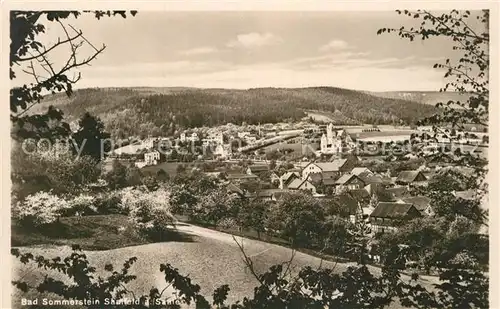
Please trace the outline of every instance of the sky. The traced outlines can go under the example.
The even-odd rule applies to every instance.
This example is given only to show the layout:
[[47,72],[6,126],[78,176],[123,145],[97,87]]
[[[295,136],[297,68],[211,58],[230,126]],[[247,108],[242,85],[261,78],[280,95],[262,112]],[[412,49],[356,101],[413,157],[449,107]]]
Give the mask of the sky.
[[[90,65],[81,69],[82,77],[75,88],[141,86],[164,87],[236,88],[331,86],[370,91],[436,91],[444,85],[443,72],[433,68],[434,63],[453,57],[452,42],[437,38],[427,41],[405,41],[394,34],[376,35],[378,28],[410,26],[414,20],[391,11],[354,12],[350,11],[310,12],[254,12],[250,11],[230,12],[151,12],[140,11],[136,16],[125,19],[118,17],[97,20],[91,17],[82,17],[65,21],[74,27],[83,31],[86,38],[97,47],[106,44],[106,49]],[[63,35],[59,24],[52,22],[42,40],[48,43],[56,41],[57,37]],[[67,58],[68,52],[67,47],[53,51],[52,62],[59,63]],[[77,57],[83,59],[91,54],[92,50],[86,43]],[[18,82],[25,81],[23,76]]]

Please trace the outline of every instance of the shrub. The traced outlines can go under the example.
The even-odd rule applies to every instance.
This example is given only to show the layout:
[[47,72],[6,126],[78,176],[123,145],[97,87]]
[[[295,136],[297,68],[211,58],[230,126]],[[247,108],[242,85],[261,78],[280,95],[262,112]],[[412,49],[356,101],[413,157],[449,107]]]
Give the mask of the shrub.
[[49,192],[40,192],[27,196],[24,201],[14,204],[12,211],[12,217],[20,223],[21,225],[37,227],[49,224],[57,221],[61,214],[69,208],[69,203],[65,200]]
[[62,215],[66,216],[83,215],[93,215],[98,213],[98,210],[95,204],[96,202],[96,198],[92,196],[85,194],[81,194],[71,199],[68,203],[68,208],[63,211]]
[[128,211],[121,207],[121,198],[120,193],[114,191],[112,192],[108,192],[102,193],[95,198],[95,206],[98,213],[103,214],[128,214]]
[[123,209],[129,209],[129,219],[138,232],[145,237],[151,240],[157,241],[164,240],[174,223],[175,219],[171,213],[167,190],[162,189],[152,192],[146,192],[136,189],[132,189],[124,192],[121,203]]

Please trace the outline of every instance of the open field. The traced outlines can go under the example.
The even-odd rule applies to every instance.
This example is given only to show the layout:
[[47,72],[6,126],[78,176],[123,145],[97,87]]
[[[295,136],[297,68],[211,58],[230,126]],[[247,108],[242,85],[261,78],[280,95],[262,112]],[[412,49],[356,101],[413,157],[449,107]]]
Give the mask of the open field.
[[173,176],[177,174],[177,169],[179,165],[182,165],[187,163],[179,162],[164,162],[157,165],[144,167],[141,171],[149,172],[153,172],[155,173],[161,169],[163,169],[168,175]]
[[[85,252],[91,264],[96,266],[98,275],[104,275],[104,265],[111,262],[117,268],[128,258],[135,256],[139,260],[131,267],[131,274],[139,275],[137,280],[131,282],[127,287],[136,294],[147,294],[152,286],[162,288],[167,285],[159,269],[159,263],[169,263],[178,268],[181,274],[188,275],[194,283],[199,284],[204,295],[211,295],[214,289],[225,283],[231,287],[228,297],[231,303],[246,296],[250,296],[257,282],[243,263],[241,252],[235,243],[232,235],[192,225],[178,225],[178,232],[183,234],[191,241],[176,241],[133,246],[103,251],[89,251]],[[235,237],[239,242],[243,241],[246,254],[252,258],[257,272],[261,273],[267,270],[272,265],[288,261],[291,256],[291,250],[285,247],[240,237]],[[293,260],[292,267],[294,272],[305,266],[333,268],[336,273],[346,270],[351,263],[332,263],[297,251]],[[49,257],[60,256],[64,257],[70,254],[71,250],[68,246],[20,247],[21,252],[32,252],[35,256],[40,254]],[[20,263],[13,258],[14,272],[14,279],[24,275],[24,280],[33,283],[41,279],[44,274],[32,264],[24,265],[20,273]],[[19,300],[21,296],[18,290],[13,295],[13,308],[20,308]],[[424,277],[422,283],[428,285],[437,279],[432,277]],[[62,275],[55,273],[50,273],[57,279],[63,279]],[[381,273],[378,268],[370,267],[374,274]],[[24,295],[24,297],[41,297],[35,294]],[[398,308],[398,304],[394,304],[393,308]]]

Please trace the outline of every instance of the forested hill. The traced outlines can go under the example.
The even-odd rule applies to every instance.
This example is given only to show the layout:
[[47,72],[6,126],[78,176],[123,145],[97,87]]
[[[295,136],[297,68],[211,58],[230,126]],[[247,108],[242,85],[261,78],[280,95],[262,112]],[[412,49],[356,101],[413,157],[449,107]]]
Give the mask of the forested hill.
[[308,110],[328,112],[339,124],[354,124],[365,123],[380,124],[401,123],[409,124],[435,112],[435,107],[400,99],[382,98],[359,91],[329,87],[310,88],[262,88],[245,90],[225,89],[163,88],[120,88],[86,89],[79,90],[69,99],[61,95],[49,96],[36,110],[46,109],[50,105],[54,105],[62,109],[69,120],[74,120],[86,111],[101,117],[114,137],[123,137],[150,134],[170,135],[177,129],[231,123],[239,124],[243,122],[251,124],[296,120],[303,118]]
[[465,102],[469,98],[470,94],[463,94],[456,92],[450,92],[428,91],[390,91],[388,92],[366,92],[369,94],[380,97],[385,98],[399,99],[421,103],[426,104],[435,105],[440,102],[446,103],[451,100]]

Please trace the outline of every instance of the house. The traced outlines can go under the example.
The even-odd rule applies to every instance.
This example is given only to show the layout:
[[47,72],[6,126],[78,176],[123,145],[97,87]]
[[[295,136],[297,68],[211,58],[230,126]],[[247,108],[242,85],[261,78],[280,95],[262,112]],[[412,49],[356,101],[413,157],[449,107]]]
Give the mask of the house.
[[273,172],[272,172],[270,176],[270,179],[271,183],[279,183],[280,178],[277,173]]
[[142,148],[146,149],[150,149],[154,148],[154,145],[156,141],[156,139],[149,137],[144,140],[143,140],[141,144],[142,144]]
[[280,181],[279,188],[282,189],[286,189],[291,182],[295,179],[301,179],[300,176],[300,172],[288,171],[281,176],[279,180]]
[[215,149],[214,151],[214,155],[220,156],[221,158],[225,158],[229,156],[232,152],[232,149],[230,144],[218,144]]
[[339,178],[336,182],[335,181],[337,193],[346,190],[354,190],[359,189],[364,187],[365,185],[364,181],[359,177],[353,174],[345,174]]
[[401,171],[397,177],[395,181],[395,183],[400,185],[421,184],[426,182],[427,181],[427,177],[420,171]]
[[366,172],[360,173],[362,174],[356,175],[361,179],[362,179],[366,186],[367,185],[371,185],[371,184],[375,185],[379,185],[385,187],[392,187],[393,183],[391,178],[384,175],[376,174],[371,174]]
[[248,135],[244,137],[245,141],[249,144],[255,144],[257,141],[257,136],[255,135]]
[[257,197],[260,199],[270,201],[277,201],[282,195],[287,193],[289,192],[288,190],[274,189],[262,189],[264,190],[260,190],[257,194]]
[[252,175],[252,174],[255,175],[259,176],[269,171],[269,166],[267,165],[251,165],[246,169],[247,174]]
[[238,196],[239,197],[246,197],[245,191],[244,190],[240,188],[236,185],[232,183],[229,183],[226,187],[228,193],[230,194],[234,194]]
[[195,142],[199,140],[199,138],[198,133],[194,132],[191,135],[186,137],[186,140],[193,142]]
[[408,197],[404,197],[398,200],[397,203],[403,203],[412,204],[416,209],[420,211],[421,214],[425,216],[430,216],[434,215],[434,212],[431,206],[431,199],[425,196],[412,196]]
[[158,151],[151,151],[153,152],[148,152],[144,154],[144,161],[146,164],[147,165],[157,165],[160,159],[160,152]]
[[420,212],[416,208],[413,204],[392,202],[379,202],[375,208],[370,215],[370,222],[372,227],[372,231],[376,233],[378,232],[395,231],[399,225],[404,223],[412,219],[417,218],[422,216]]
[[348,160],[346,159],[338,159],[331,162],[312,162],[306,165],[302,171],[302,178],[307,180],[309,174],[316,173],[320,173],[323,175],[323,179],[328,178],[336,178],[340,177],[344,172],[345,174],[349,170],[347,166]]
[[367,176],[372,175],[373,175],[373,172],[367,168],[365,167],[356,167],[351,170],[351,174],[353,174],[357,176],[360,176],[362,174]]
[[351,137],[343,130],[335,130],[333,124],[331,123],[326,126],[326,134],[321,135],[320,144],[320,154],[338,154],[342,153],[343,149],[347,144],[351,145],[353,141]]
[[230,181],[230,182],[234,182],[238,183],[239,182],[243,182],[253,180],[257,180],[258,178],[258,176],[251,174],[232,173],[228,173],[226,177],[226,179]]
[[313,194],[316,194],[316,188],[311,182],[306,179],[307,180],[298,179],[294,179],[287,187],[287,189],[292,190],[302,190],[309,191]]
[[202,143],[206,146],[214,144],[216,145],[220,145],[224,143],[223,133],[218,131],[216,131],[208,134],[207,137],[202,139]]
[[243,132],[238,132],[238,138],[244,138],[252,133],[249,133],[251,132],[245,131]]

